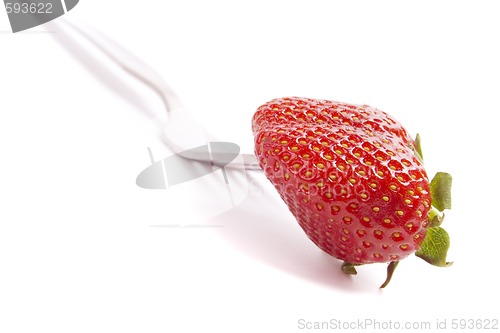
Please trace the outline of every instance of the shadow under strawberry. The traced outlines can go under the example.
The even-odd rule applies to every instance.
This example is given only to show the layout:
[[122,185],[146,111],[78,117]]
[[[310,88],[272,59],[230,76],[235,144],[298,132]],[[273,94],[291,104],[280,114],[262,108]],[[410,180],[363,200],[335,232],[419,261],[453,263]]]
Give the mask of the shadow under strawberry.
[[217,229],[218,235],[233,248],[254,259],[271,267],[307,281],[343,291],[358,292],[373,290],[373,286],[367,283],[370,279],[369,271],[362,279],[353,279],[341,271],[342,262],[323,252],[313,245],[296,223],[294,218],[272,187],[266,180],[264,175],[257,172],[250,172],[247,176],[251,186],[248,197],[239,205],[233,209],[212,219],[209,223],[215,225],[221,225],[225,227]]

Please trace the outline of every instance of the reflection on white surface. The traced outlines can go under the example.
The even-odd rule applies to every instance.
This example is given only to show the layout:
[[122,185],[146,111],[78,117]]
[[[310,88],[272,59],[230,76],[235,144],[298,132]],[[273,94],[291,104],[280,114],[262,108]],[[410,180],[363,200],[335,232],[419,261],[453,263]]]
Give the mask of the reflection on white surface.
[[[193,164],[198,164],[197,173],[203,171],[203,175],[199,177],[193,177],[192,169],[183,174],[191,179],[187,181],[178,182],[181,175],[177,172],[173,173],[168,173],[164,163],[153,164],[153,167],[157,167],[156,171],[166,175],[166,189],[155,192],[159,197],[164,198],[165,203],[164,207],[169,216],[182,216],[182,219],[165,221],[164,225],[185,225],[193,220],[200,221],[204,221],[232,209],[238,205],[247,197],[248,187],[246,172],[242,170],[233,169],[229,167],[231,163],[240,163],[241,156],[237,156],[235,160],[228,164],[227,168],[218,168],[214,171],[212,166],[199,162],[187,161],[184,159],[177,161],[187,164],[186,167],[193,168]],[[155,177],[153,182],[155,185],[159,184],[159,180]]]
[[191,181],[209,174],[218,170],[222,172],[226,184],[228,184],[226,167],[238,157],[240,149],[236,144],[225,142],[210,142],[204,145],[187,150],[181,152],[165,158],[159,161],[155,161],[151,150],[148,146],[148,150],[152,165],[147,167],[137,176],[136,183],[139,186],[146,189],[165,189],[169,187]]

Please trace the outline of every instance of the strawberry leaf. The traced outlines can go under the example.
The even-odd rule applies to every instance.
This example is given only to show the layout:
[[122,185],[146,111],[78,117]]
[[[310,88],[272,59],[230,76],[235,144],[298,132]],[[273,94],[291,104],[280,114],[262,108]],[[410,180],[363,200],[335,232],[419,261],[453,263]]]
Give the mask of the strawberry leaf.
[[447,254],[450,244],[450,239],[448,234],[445,229],[438,226],[436,227],[432,227],[427,229],[427,234],[422,243],[420,249],[416,252],[416,256],[435,266],[441,267],[445,267],[450,266],[453,262],[446,262],[446,258]]
[[385,282],[379,287],[382,289],[386,287],[389,283],[391,280],[394,272],[396,268],[399,263],[399,261],[392,261],[394,262],[390,262],[387,268],[387,276]]
[[436,208],[441,212],[446,209],[451,209],[451,195],[452,177],[450,174],[443,172],[438,172],[432,180],[430,184],[430,189],[432,200],[432,205]]
[[418,158],[422,163],[423,161],[423,156],[421,144],[421,139],[419,134],[417,133],[416,137],[414,143],[415,141],[415,153]]
[[358,266],[362,265],[360,264],[355,264],[347,262],[343,262],[341,268],[343,272],[349,275],[357,275],[357,271],[355,267]]

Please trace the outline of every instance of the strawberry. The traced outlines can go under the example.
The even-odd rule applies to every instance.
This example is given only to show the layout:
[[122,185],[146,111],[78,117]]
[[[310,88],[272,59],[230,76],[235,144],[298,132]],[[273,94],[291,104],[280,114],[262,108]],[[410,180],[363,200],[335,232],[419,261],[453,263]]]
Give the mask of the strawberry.
[[[273,184],[308,237],[322,250],[336,258],[344,261],[342,268],[347,274],[357,274],[355,266],[373,263],[389,263],[387,278],[382,287],[387,285],[398,262],[413,253],[432,264],[439,266],[449,266],[445,259],[449,244],[448,234],[440,226],[443,216],[442,211],[451,207],[450,195],[451,177],[445,173],[440,173],[430,183],[424,168],[419,138],[414,141],[400,123],[386,113],[366,105],[354,105],[332,101],[292,97],[272,100],[258,108],[252,120],[252,127],[255,139],[255,153],[266,176]],[[447,242],[437,242],[427,238],[428,234],[440,239],[446,238]],[[433,207],[433,197],[440,197],[435,205],[438,209]]]

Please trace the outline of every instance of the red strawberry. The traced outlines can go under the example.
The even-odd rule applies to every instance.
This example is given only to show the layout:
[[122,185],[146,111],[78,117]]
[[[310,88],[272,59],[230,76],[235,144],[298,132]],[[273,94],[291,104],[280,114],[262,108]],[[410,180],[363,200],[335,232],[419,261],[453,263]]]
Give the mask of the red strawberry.
[[[344,262],[343,268],[346,273],[356,274],[354,267],[361,264],[390,262],[387,279],[383,286],[388,283],[398,262],[413,253],[421,247],[429,227],[439,228],[439,235],[444,237],[438,224],[442,219],[441,214],[430,208],[432,202],[430,185],[422,160],[419,145],[408,134],[401,124],[384,112],[366,105],[353,105],[332,101],[293,97],[272,100],[258,108],[253,118],[252,126],[255,138],[255,153],[268,179],[272,182],[306,234],[319,248]],[[450,207],[448,195],[451,184],[447,174],[433,186],[446,203],[439,211]],[[435,259],[436,248],[424,248],[420,256],[433,264],[443,266],[444,259],[442,253]],[[438,249],[446,256],[447,249]]]

